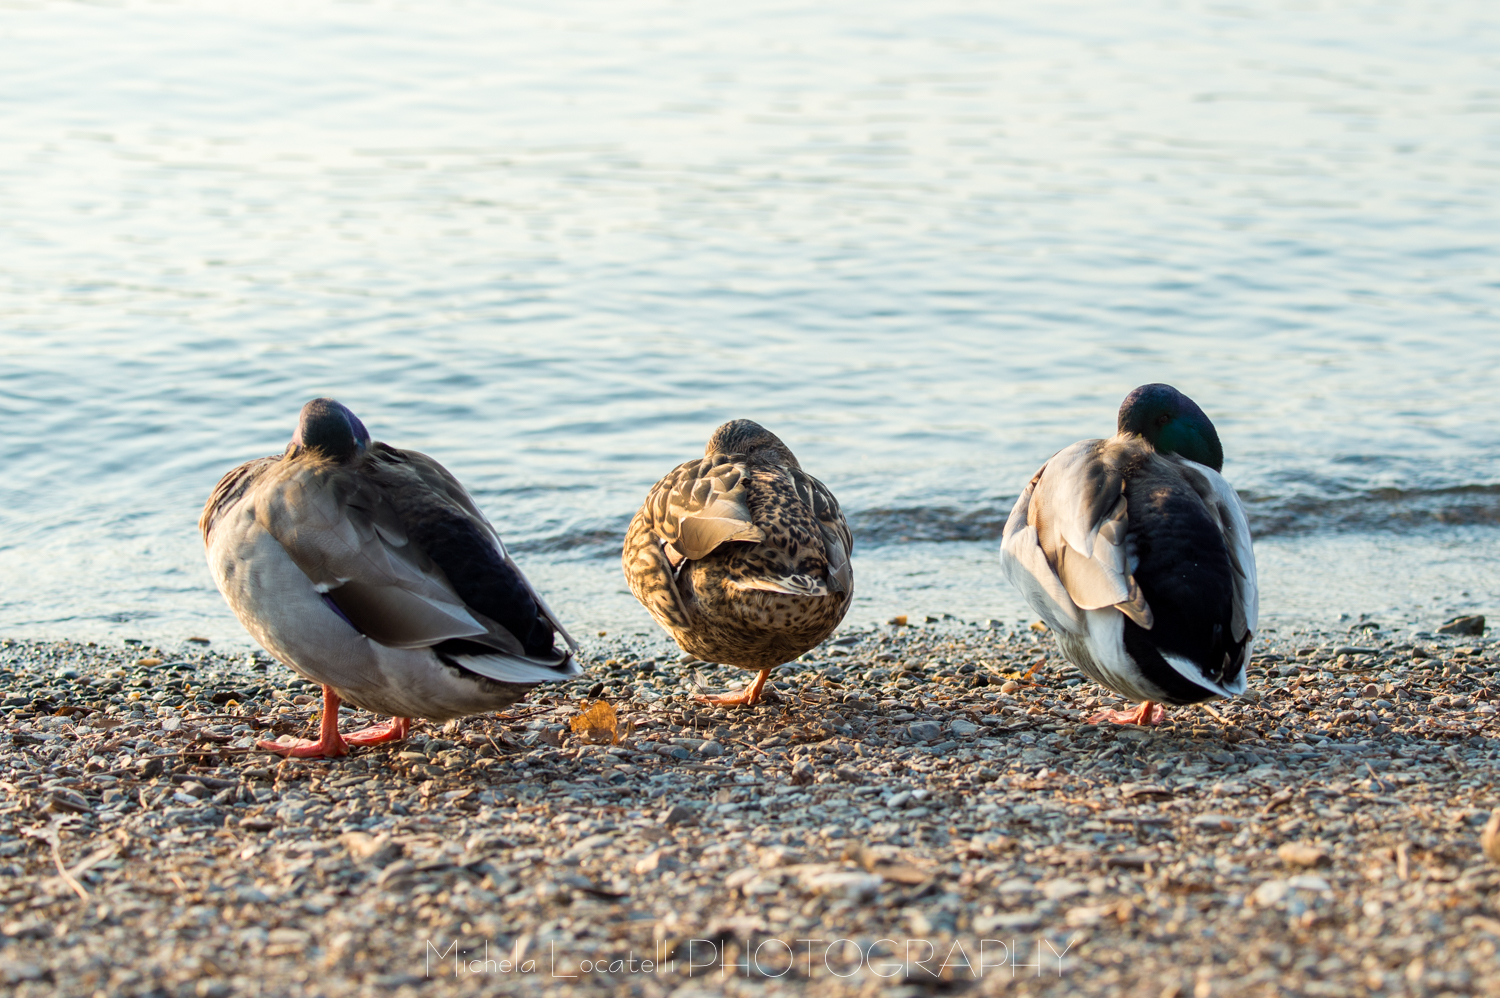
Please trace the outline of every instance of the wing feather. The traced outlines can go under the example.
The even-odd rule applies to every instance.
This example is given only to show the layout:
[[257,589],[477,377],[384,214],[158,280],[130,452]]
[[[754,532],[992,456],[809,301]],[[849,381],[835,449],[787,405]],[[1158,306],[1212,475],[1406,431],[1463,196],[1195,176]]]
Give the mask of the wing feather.
[[1128,539],[1129,511],[1124,489],[1128,469],[1138,456],[1130,443],[1114,439],[1081,441],[1059,452],[1035,474],[1013,509],[1004,532],[1001,551],[1006,574],[1051,627],[1082,634],[1086,628],[1084,611],[1114,607],[1148,630],[1154,623],[1151,610],[1133,577]]
[[455,478],[429,457],[376,444],[360,461],[345,466],[305,452],[280,463],[262,478],[253,497],[256,520],[358,631],[380,644],[398,648],[432,647],[454,639],[493,649],[496,655],[521,657],[541,667],[556,668],[569,660],[568,652],[540,657],[527,655],[519,636],[467,604],[441,566],[411,537],[410,524],[419,507],[469,523],[482,544],[493,544],[491,556],[500,560],[574,652],[577,646],[505,551],[502,542]]
[[1232,635],[1237,642],[1258,630],[1258,581],[1252,539],[1244,507],[1236,491],[1221,474],[1203,465],[1183,460],[1184,476],[1200,496],[1219,527],[1229,554],[1234,586],[1234,602],[1231,621]]

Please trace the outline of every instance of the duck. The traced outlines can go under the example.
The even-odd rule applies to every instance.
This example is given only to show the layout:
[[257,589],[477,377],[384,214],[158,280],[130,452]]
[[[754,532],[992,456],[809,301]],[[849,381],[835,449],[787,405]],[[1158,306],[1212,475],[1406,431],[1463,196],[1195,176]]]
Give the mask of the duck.
[[[581,674],[577,644],[507,552],[499,535],[458,480],[432,457],[376,441],[353,411],[331,398],[316,398],[302,406],[295,433],[283,453],[246,462],[224,475],[206,502],[199,524],[212,577],[241,624],[269,654],[323,690],[319,734],[315,740],[259,741],[258,748],[290,758],[340,757],[353,745],[365,746],[401,740],[417,717],[441,721],[509,707],[541,683],[565,681]],[[344,701],[393,719],[349,734],[338,730],[339,706]]]
[[702,457],[677,466],[654,485],[628,527],[622,553],[622,567],[632,593],[684,652],[704,661],[730,665],[757,673],[741,692],[697,696],[703,703],[748,706],[760,703],[770,671],[816,647],[836,629],[848,610],[853,597],[852,534],[835,497],[824,484],[803,470],[788,446],[776,435],[751,419],[734,419],[718,427],[709,438]]
[[1067,659],[1095,682],[1140,706],[1124,711],[1106,710],[1087,718],[1088,723],[1163,724],[1166,714],[1163,704],[1186,705],[1243,694],[1258,620],[1257,576],[1249,524],[1240,498],[1222,475],[1223,449],[1213,422],[1195,402],[1170,385],[1155,383],[1135,388],[1121,403],[1114,437],[1079,441],[1053,455],[1031,478],[1010,513],[1002,534],[1001,559],[1004,573],[1055,636]]

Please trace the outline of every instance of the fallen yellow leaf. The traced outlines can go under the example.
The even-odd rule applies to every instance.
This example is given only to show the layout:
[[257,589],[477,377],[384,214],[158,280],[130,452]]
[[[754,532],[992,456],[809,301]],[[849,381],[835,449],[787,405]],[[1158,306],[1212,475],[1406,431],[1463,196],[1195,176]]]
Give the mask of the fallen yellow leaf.
[[608,702],[601,699],[570,720],[570,730],[587,742],[599,744],[619,744],[620,737],[616,712]]

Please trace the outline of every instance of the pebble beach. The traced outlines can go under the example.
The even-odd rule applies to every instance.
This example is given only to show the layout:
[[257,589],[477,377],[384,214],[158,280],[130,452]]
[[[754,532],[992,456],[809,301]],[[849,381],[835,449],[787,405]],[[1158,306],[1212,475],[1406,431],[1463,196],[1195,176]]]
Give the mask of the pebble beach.
[[769,701],[755,708],[704,708],[691,694],[740,686],[746,674],[686,660],[665,642],[600,637],[585,644],[585,677],[532,695],[507,713],[419,727],[408,741],[329,761],[283,760],[254,748],[254,739],[305,734],[317,723],[318,691],[262,655],[220,652],[211,646],[10,641],[1,644],[0,978],[17,997],[45,995],[799,994],[1376,995],[1500,994],[1500,872],[1479,845],[1494,799],[1498,644],[1482,635],[1281,629],[1260,640],[1244,698],[1171,711],[1159,729],[1090,725],[1082,719],[1097,708],[1124,706],[1073,670],[1042,631],[932,617],[842,634],[774,674]]

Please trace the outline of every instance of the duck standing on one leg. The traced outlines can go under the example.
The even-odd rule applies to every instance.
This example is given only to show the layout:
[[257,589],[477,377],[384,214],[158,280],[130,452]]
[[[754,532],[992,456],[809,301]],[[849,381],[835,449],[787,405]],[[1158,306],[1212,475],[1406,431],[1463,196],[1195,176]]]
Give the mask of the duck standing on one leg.
[[1056,635],[1067,659],[1099,684],[1142,705],[1133,711],[1104,711],[1088,720],[1157,725],[1166,715],[1158,703],[1189,704],[1243,693],[1258,614],[1256,571],[1248,523],[1238,495],[1220,474],[1224,454],[1213,423],[1191,399],[1164,384],[1149,384],[1132,391],[1121,404],[1114,438],[1079,441],[1056,454],[1034,475],[1012,510],[1003,534],[1001,561],[1007,576]]
[[838,626],[852,602],[851,534],[835,498],[823,484],[804,472],[788,447],[772,433],[750,420],[734,420],[719,427],[708,441],[703,458],[681,464],[655,485],[629,526],[621,561],[632,592],[683,650],[702,659],[758,672],[755,680],[741,693],[700,697],[704,702],[750,705],[757,703],[771,670],[817,646]]
[[[283,454],[247,462],[224,476],[208,500],[200,521],[209,564],[221,592],[252,637],[277,659],[324,688],[319,739],[289,744],[261,741],[259,748],[291,757],[342,757],[350,744],[367,745],[403,738],[414,716],[442,720],[509,707],[537,684],[579,676],[575,643],[506,552],[501,539],[457,480],[433,459],[376,442],[350,410],[332,399],[314,399],[302,408],[297,432]],[[341,699],[394,718],[390,723],[343,735],[336,724]]]

